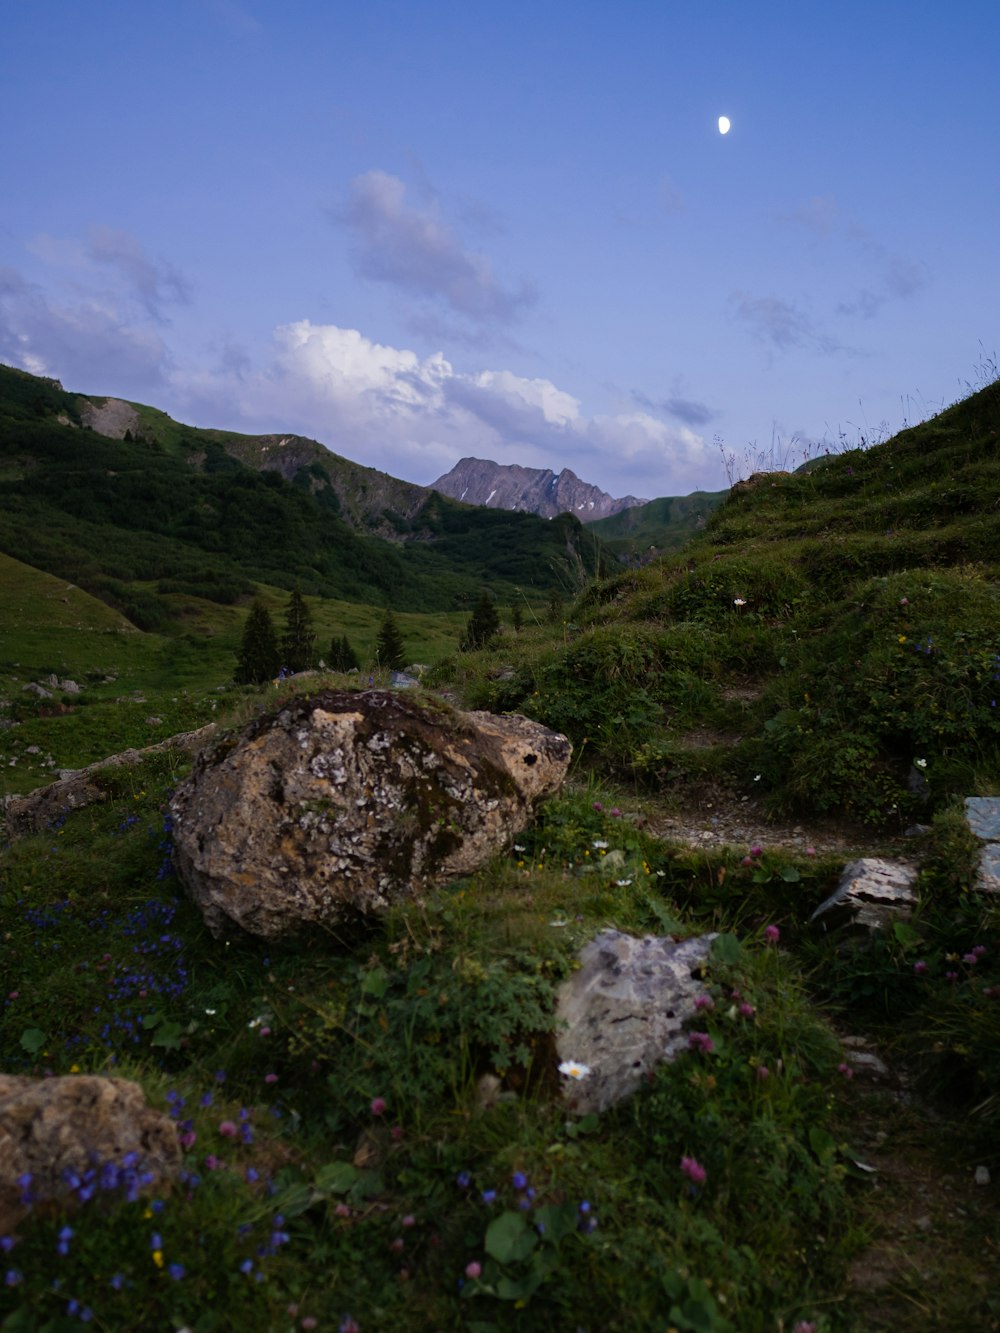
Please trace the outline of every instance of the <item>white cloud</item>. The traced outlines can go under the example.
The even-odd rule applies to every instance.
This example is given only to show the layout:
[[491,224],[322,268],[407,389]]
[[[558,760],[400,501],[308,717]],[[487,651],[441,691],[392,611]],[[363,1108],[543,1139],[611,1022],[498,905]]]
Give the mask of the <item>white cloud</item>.
[[249,430],[292,430],[312,436],[344,456],[408,480],[429,484],[465,455],[561,471],[565,467],[615,495],[655,496],[685,493],[706,484],[705,478],[719,469],[713,448],[692,430],[668,425],[645,411],[587,416],[576,398],[546,379],[521,377],[503,368],[462,374],[440,353],[421,359],[415,352],[375,343],[357,331],[303,320],[276,329],[273,361],[266,369],[251,372],[241,363],[239,379],[220,370],[185,384],[188,403],[196,403],[200,417],[239,413]]
[[385,172],[373,169],[352,180],[348,205],[336,218],[354,235],[353,263],[358,274],[366,278],[391,285],[411,297],[444,305],[451,313],[478,324],[509,324],[537,298],[531,285],[506,286],[496,277],[487,255],[465,248],[455,231],[440,215],[436,204],[420,208],[407,202],[405,182]]

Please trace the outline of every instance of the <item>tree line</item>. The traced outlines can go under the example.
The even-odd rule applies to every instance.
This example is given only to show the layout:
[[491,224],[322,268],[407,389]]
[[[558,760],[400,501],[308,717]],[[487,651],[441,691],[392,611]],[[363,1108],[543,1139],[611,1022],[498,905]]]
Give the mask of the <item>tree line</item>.
[[[269,611],[260,598],[254,600],[245,624],[234,674],[236,684],[260,684],[284,674],[292,674],[311,669],[320,664],[311,613],[300,589],[295,586],[286,605],[283,632],[279,635]],[[490,647],[502,632],[500,616],[492,597],[484,591],[470,616],[459,644],[460,651],[473,651]],[[381,669],[402,670],[406,657],[405,644],[392,611],[386,610],[380,627],[375,648],[376,663]],[[360,669],[360,660],[346,634],[333,636],[323,662],[328,669],[344,673]],[[515,603],[512,609],[512,625],[518,632],[522,624],[520,609]]]

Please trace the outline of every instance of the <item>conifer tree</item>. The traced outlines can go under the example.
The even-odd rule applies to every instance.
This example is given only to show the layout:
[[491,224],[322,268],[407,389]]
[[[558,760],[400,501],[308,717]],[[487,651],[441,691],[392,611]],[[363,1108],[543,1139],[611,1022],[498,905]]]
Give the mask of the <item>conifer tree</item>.
[[398,627],[391,611],[387,609],[376,642],[376,654],[379,665],[384,669],[400,670],[405,663],[405,647]]
[[331,670],[345,673],[360,668],[359,658],[345,634],[339,638],[335,635],[331,642],[329,654],[329,666]]
[[499,634],[501,626],[500,617],[492,600],[487,592],[483,591],[466,626],[465,633],[459,645],[461,651],[471,651],[485,647]]
[[291,593],[287,608],[285,630],[281,643],[281,653],[284,664],[292,673],[310,669],[315,663],[315,635],[313,631],[311,614],[297,585]]
[[267,609],[260,600],[255,599],[245,624],[234,677],[238,684],[258,684],[275,677],[280,665],[280,655],[273,622]]

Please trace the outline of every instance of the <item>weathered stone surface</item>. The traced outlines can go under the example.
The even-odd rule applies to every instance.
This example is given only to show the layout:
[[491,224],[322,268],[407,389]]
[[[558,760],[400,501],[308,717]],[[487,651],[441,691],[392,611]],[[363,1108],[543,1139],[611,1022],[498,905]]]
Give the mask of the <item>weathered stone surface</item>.
[[41,831],[69,811],[107,800],[109,795],[97,776],[105,769],[136,764],[151,754],[170,749],[182,749],[193,752],[210,739],[218,727],[213,723],[192,732],[177,734],[153,746],[128,750],[77,770],[61,770],[59,780],[26,795],[13,797],[6,805],[7,834],[12,839]]
[[583,1079],[567,1078],[563,1091],[568,1104],[578,1114],[603,1111],[633,1093],[650,1070],[688,1048],[686,1025],[695,1017],[694,999],[705,991],[701,973],[716,935],[712,934],[677,942],[669,937],[636,938],[611,929],[601,932],[579,952],[579,969],[561,986],[557,1014],[562,1029],[556,1039],[560,1060],[577,1062],[590,1068]]
[[460,712],[394,690],[328,691],[293,700],[201,754],[190,777],[179,786],[173,801],[175,865],[213,932],[222,933],[233,924],[264,938],[276,938],[310,925],[331,925],[351,915],[376,913],[435,884],[473,873],[524,829],[536,801],[558,789],[568,765],[572,747],[564,737],[522,717]]
[[967,797],[965,801],[966,820],[973,834],[985,844],[981,850],[975,886],[979,891],[994,894],[1000,893],[1000,797]]
[[917,868],[909,863],[878,858],[862,858],[848,864],[843,871],[837,889],[813,912],[811,920],[833,927],[844,924],[852,924],[870,931],[882,929],[896,920],[909,918],[917,902],[916,888]]
[[174,1172],[182,1158],[175,1125],[167,1116],[147,1106],[140,1086],[123,1079],[81,1075],[40,1079],[0,1074],[0,1233],[9,1233],[25,1210],[23,1177],[31,1176],[27,1188],[36,1203],[70,1198],[74,1184],[68,1177],[103,1167],[131,1168],[150,1185]]

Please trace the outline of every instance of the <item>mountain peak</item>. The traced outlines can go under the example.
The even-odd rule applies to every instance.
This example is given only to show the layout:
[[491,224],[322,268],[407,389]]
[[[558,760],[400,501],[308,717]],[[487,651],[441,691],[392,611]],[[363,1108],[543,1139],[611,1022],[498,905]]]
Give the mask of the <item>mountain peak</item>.
[[454,499],[470,504],[534,513],[548,519],[565,512],[572,513],[584,523],[615,515],[625,509],[644,504],[645,500],[632,496],[614,498],[596,486],[582,481],[567,467],[557,475],[550,469],[536,469],[515,464],[501,465],[492,461],[468,457],[462,459],[447,473],[432,484],[432,488]]

